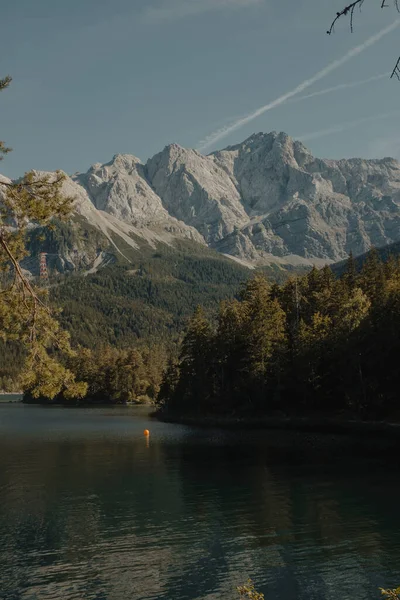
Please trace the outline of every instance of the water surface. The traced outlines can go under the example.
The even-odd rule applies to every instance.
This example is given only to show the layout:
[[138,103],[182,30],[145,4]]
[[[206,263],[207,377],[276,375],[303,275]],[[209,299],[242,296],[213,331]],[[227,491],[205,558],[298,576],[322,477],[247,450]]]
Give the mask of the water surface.
[[[362,459],[353,446],[344,441],[341,452],[331,453],[329,435],[316,445],[315,436],[259,432],[244,433],[201,430],[149,420],[144,411],[132,408],[91,409],[42,407],[14,404],[0,406],[0,599],[5,600],[38,600],[234,599],[234,587],[251,576],[267,599],[379,599],[378,587],[400,585],[400,517],[397,461]],[[148,441],[142,434],[146,427],[152,432]]]

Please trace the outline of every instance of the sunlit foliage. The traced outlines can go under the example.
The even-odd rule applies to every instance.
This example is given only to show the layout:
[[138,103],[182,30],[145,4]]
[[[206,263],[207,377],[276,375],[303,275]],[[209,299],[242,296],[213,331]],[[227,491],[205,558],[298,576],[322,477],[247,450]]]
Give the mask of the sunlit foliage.
[[[59,356],[72,354],[68,334],[62,329],[48,307],[46,292],[32,284],[29,278],[21,267],[21,261],[27,254],[25,243],[27,231],[38,226],[50,226],[53,217],[64,218],[70,214],[74,198],[66,197],[62,192],[64,174],[46,175],[30,172],[16,183],[0,178],[0,339],[4,342],[15,342],[24,349],[25,362],[24,375],[20,384],[30,389],[33,395],[38,396],[42,394],[53,396],[62,390],[70,397],[80,396],[85,393],[86,385],[76,382],[73,373],[64,367],[59,360]],[[0,81],[0,91],[7,88],[12,79],[8,77]],[[0,154],[5,155],[11,150],[1,141],[0,146]]]

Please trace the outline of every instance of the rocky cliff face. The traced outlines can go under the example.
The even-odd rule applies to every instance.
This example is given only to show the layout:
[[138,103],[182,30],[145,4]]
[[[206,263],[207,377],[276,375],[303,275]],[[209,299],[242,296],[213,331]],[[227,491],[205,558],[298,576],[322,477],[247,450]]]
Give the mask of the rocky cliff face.
[[297,264],[318,264],[341,260],[351,251],[356,255],[367,251],[372,245],[380,247],[400,240],[400,164],[393,159],[371,160],[356,159],[335,161],[315,158],[303,144],[282,133],[255,134],[242,143],[206,156],[173,144],[143,164],[132,155],[116,155],[110,163],[93,165],[87,173],[68,178],[65,187],[67,192],[77,197],[76,212],[102,234],[116,251],[122,252],[120,245],[138,248],[138,239],[155,246],[158,242],[171,243],[176,239],[189,239],[251,264],[264,264],[274,262]]
[[400,164],[392,159],[374,160],[355,159],[334,161],[317,159],[299,142],[294,141],[285,134],[254,135],[243,143],[212,155],[213,160],[228,172],[240,193],[243,205],[249,217],[248,223],[238,228],[228,237],[220,241],[216,247],[224,252],[256,261],[271,260],[271,255],[292,261],[295,256],[318,262],[336,260],[347,256],[351,249],[357,255],[373,246],[381,246],[400,239]]
[[160,198],[151,187],[146,177],[145,167],[136,157],[128,155],[115,155],[111,162],[103,165],[99,164],[93,165],[86,174],[77,175],[72,179],[75,183],[83,188],[94,206],[104,215],[110,215],[120,222],[135,228],[137,235],[141,230],[145,237],[147,236],[146,230],[157,231],[160,235],[164,232],[183,238],[188,238],[204,244],[204,241],[197,231],[184,223],[179,221],[165,209]]
[[243,143],[205,157],[194,151],[171,146],[147,162],[147,177],[168,211],[200,231],[209,245],[222,252],[253,263],[280,262],[330,262],[346,257],[351,249],[355,255],[364,252],[372,246],[382,246],[400,239],[400,164],[393,159],[373,160],[354,159],[334,161],[314,158],[304,145],[283,133],[253,135]]
[[213,244],[233,231],[235,226],[244,226],[249,219],[242,204],[240,194],[229,174],[211,158],[202,155],[194,150],[187,150],[175,144],[167,147],[147,162],[146,169],[148,179],[170,214],[197,229],[209,244]]

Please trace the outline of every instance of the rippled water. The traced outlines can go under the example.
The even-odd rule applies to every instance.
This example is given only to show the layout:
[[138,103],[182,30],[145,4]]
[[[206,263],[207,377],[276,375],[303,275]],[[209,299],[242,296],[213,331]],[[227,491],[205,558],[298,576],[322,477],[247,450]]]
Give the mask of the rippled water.
[[[234,586],[252,577],[268,599],[314,599],[379,598],[378,586],[400,584],[400,519],[397,463],[358,458],[353,447],[345,444],[335,456],[330,448],[331,438],[321,440],[281,433],[205,431],[151,421],[138,409],[70,409],[4,405],[0,407],[0,598],[4,600],[52,599],[63,600],[196,599],[235,598]],[[149,441],[142,434],[146,427],[152,432]]]

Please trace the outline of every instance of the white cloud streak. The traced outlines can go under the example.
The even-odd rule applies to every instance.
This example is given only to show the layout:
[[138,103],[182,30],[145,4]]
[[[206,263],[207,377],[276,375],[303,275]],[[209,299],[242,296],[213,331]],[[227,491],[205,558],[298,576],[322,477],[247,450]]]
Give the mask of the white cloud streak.
[[346,131],[350,128],[353,128],[361,125],[367,123],[390,118],[397,117],[400,115],[400,110],[396,110],[390,112],[374,115],[337,124],[325,129],[293,137],[302,141],[307,141],[317,139],[329,135]]
[[346,89],[352,88],[371,83],[375,81],[390,77],[390,72],[379,75],[373,76],[367,79],[361,80],[354,82],[345,83],[334,86],[305,95],[298,97],[292,98],[286,102],[288,104],[297,102],[319,96]]
[[302,82],[292,90],[284,94],[273,101],[255,110],[251,113],[239,119],[233,123],[214,132],[205,138],[203,141],[199,142],[199,149],[202,151],[208,148],[238,129],[249,123],[266,112],[281,105],[306,89],[366,50],[375,44],[385,36],[397,28],[400,24],[400,19],[397,19],[387,27],[381,30],[366,40],[366,41],[350,50],[342,58],[337,59],[321,70],[317,72],[314,76]]
[[152,21],[157,21],[174,20],[197,15],[212,11],[227,9],[236,9],[245,8],[260,4],[265,0],[167,0],[159,6],[149,7],[144,13],[144,19]]

